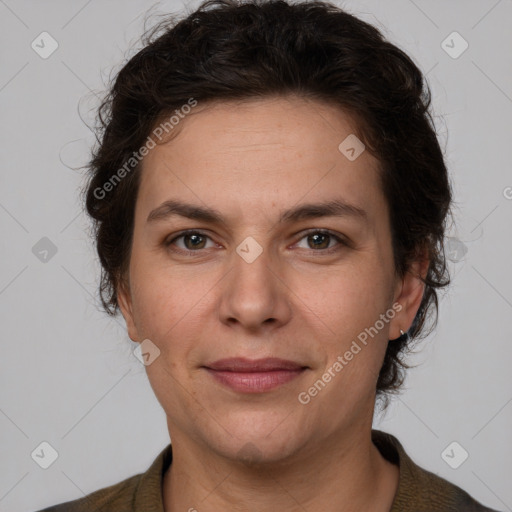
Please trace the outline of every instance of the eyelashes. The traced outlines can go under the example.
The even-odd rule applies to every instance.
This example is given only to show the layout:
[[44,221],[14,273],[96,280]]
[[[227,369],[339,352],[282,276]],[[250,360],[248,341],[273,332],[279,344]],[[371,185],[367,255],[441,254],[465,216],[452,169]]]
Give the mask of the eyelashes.
[[[165,243],[166,246],[172,248],[176,241],[188,237],[192,238],[194,236],[211,240],[211,238],[203,232],[195,230],[189,230],[180,233],[180,234]],[[204,249],[201,247],[198,249],[193,250],[185,248],[186,249],[179,248],[178,252],[199,252],[200,249]]]
[[[199,230],[186,230],[178,234],[164,243],[167,248],[174,252],[189,255],[199,255],[208,249],[217,245],[209,235]],[[315,253],[331,254],[345,247],[350,246],[348,242],[338,235],[329,230],[319,229],[313,229],[302,233],[302,235],[294,245],[295,246],[306,239],[306,243],[309,247],[299,249]],[[177,247],[176,242],[183,239],[185,247]],[[195,248],[188,248],[185,240],[190,240]],[[213,244],[209,247],[205,246],[203,242],[207,243],[207,239]],[[312,246],[308,245],[308,238],[313,240]],[[334,246],[330,246],[332,241],[336,242]],[[324,246],[327,239],[327,247]]]

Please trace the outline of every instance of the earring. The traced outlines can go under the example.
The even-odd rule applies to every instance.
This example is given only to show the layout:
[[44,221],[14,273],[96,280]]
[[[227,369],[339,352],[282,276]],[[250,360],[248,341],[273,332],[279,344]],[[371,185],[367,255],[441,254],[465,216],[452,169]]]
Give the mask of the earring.
[[403,336],[405,334],[403,330],[401,328],[400,331],[401,336]]

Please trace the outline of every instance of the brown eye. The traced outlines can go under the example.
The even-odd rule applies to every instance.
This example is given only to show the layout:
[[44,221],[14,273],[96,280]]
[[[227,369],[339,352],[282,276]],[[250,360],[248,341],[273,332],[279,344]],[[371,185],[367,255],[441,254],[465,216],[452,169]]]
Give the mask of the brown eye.
[[187,249],[191,249],[191,250],[204,248],[205,239],[206,238],[199,234],[188,234],[183,236],[184,244],[185,245]]
[[331,237],[327,234],[323,233],[317,233],[307,236],[308,242],[311,248],[316,249],[323,249],[328,248]]
[[[189,231],[182,233],[171,240],[165,243],[166,246],[176,246],[178,250],[184,251],[193,252],[206,248],[206,242],[211,238],[201,232],[195,231]],[[182,239],[183,245],[181,246],[176,242]]]
[[[342,245],[346,245],[344,241],[339,237],[330,232],[326,231],[316,230],[317,231],[312,231],[306,234],[301,240],[306,239],[307,247],[300,247],[302,248],[311,249],[315,251],[321,251],[330,252],[331,249],[335,250],[339,248],[338,246]],[[332,244],[333,241],[337,243]]]

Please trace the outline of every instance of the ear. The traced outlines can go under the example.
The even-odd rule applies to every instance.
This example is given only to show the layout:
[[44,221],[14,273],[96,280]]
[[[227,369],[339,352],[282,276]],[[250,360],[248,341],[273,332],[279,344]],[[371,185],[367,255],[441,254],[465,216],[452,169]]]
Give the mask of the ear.
[[389,333],[390,339],[398,339],[401,335],[400,330],[407,332],[410,328],[423,299],[425,285],[422,280],[427,274],[430,261],[426,252],[424,250],[413,263],[409,267],[404,276],[397,281],[395,289],[395,294],[393,304],[398,303],[402,306],[399,312],[390,322],[390,329]]
[[117,296],[119,307],[125,320],[127,326],[128,334],[131,340],[135,342],[139,342],[139,338],[137,328],[135,324],[132,305],[132,300],[130,288],[129,284],[125,281],[122,281],[117,287]]

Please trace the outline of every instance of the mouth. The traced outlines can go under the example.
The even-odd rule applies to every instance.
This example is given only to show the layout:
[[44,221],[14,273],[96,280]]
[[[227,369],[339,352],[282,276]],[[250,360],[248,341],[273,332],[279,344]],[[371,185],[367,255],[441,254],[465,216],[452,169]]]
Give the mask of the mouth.
[[269,358],[254,360],[242,358],[231,358],[216,361],[203,367],[215,380],[237,392],[250,393],[259,393],[272,390],[291,381],[299,376],[309,368],[292,361],[275,358]]

